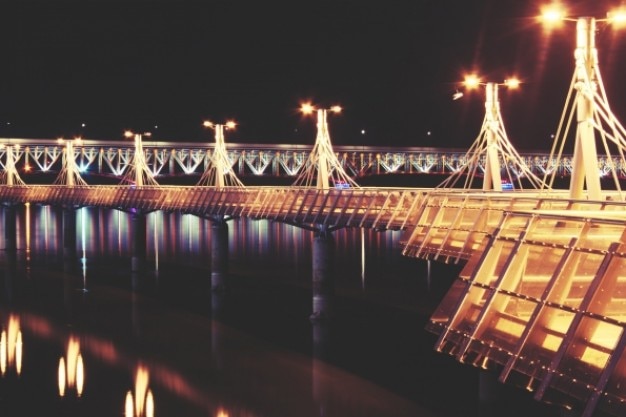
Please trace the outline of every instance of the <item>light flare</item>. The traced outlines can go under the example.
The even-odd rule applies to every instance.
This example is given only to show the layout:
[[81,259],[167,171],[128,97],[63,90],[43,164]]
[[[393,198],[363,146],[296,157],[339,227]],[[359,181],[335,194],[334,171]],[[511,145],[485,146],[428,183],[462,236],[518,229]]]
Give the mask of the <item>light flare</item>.
[[539,19],[546,27],[551,28],[562,27],[563,23],[566,18],[566,11],[561,5],[557,4],[553,4],[548,6],[544,6],[541,10],[541,15],[540,13]]
[[516,89],[520,87],[521,83],[521,82],[518,78],[514,77],[512,77],[505,80],[504,83],[509,89]]
[[469,74],[465,76],[464,80],[464,84],[466,88],[470,89],[474,89],[478,87],[480,85],[481,81],[479,77],[475,74]]
[[311,114],[316,110],[314,106],[309,102],[305,102],[307,103],[302,103],[300,109],[301,112],[306,115]]
[[617,28],[622,28],[626,27],[626,8],[621,8],[614,10],[607,13],[607,21]]

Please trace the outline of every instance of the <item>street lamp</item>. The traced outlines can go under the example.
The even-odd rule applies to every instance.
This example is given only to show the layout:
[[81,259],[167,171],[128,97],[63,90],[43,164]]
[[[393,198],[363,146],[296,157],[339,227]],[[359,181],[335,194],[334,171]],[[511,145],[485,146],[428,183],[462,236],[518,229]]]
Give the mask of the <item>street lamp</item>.
[[142,136],[151,136],[151,132],[137,133],[127,129],[124,133],[124,137],[129,138],[134,138],[134,156],[131,168],[128,173],[128,178],[135,186],[140,187],[146,185],[158,185],[154,179],[152,173],[148,167],[142,145]]
[[316,141],[310,157],[311,162],[307,167],[299,176],[294,185],[299,185],[310,186],[313,182],[314,171],[317,171],[316,181],[316,188],[321,189],[329,189],[331,180],[335,188],[343,188],[353,186],[359,187],[344,171],[332,148],[328,126],[327,116],[329,112],[331,113],[338,114],[342,112],[342,107],[338,105],[334,105],[328,108],[318,108],[309,102],[301,103],[300,110],[302,114],[307,115],[317,112],[317,132]]
[[238,186],[242,188],[243,184],[233,172],[226,148],[224,134],[224,130],[232,130],[236,128],[236,122],[232,120],[227,121],[224,123],[216,123],[207,120],[203,122],[203,126],[215,130],[215,148],[210,163],[197,185],[206,185],[221,188],[225,186]]
[[58,137],[57,142],[61,145],[65,144],[64,152],[61,171],[55,183],[58,184],[62,184],[68,186],[74,186],[78,183],[80,185],[86,185],[86,182],[82,179],[74,157],[74,144],[82,144],[82,137],[77,137],[72,140],[66,140]]
[[203,126],[209,128],[217,130],[219,129],[223,129],[230,130],[235,129],[236,125],[236,122],[231,120],[226,122],[226,123],[221,124],[217,124],[207,120],[203,122]]
[[[466,77],[465,85],[469,88],[477,88],[480,86],[485,86],[485,106],[486,114],[485,121],[486,153],[485,170],[483,182],[483,190],[489,190],[502,191],[502,180],[500,172],[500,164],[498,156],[498,152],[500,148],[498,145],[498,135],[500,130],[504,133],[504,128],[500,111],[498,97],[498,87],[502,85],[514,90],[519,87],[520,83],[519,79],[515,78],[508,79],[501,83],[488,82],[486,83],[481,82],[479,77],[472,75]],[[504,161],[505,165],[508,159],[505,155]]]
[[[576,132],[569,193],[571,199],[581,199],[586,185],[589,199],[602,200],[600,177],[598,171],[598,158],[595,140],[595,129],[601,129],[604,121],[612,133],[602,132],[601,137],[604,142],[604,148],[608,150],[607,136],[613,137],[613,142],[620,146],[622,153],[626,147],[626,132],[613,115],[610,110],[599,70],[598,53],[595,43],[596,26],[599,21],[620,26],[626,22],[626,14],[622,8],[608,13],[606,18],[582,17],[574,18],[568,17],[563,9],[553,6],[542,9],[540,20],[549,27],[562,26],[564,22],[576,22],[575,70],[570,91],[576,90],[575,102],[571,104],[571,111],[576,110]],[[560,159],[568,129],[573,117],[566,118],[564,114],[568,111],[569,95],[561,122],[568,120],[563,136],[560,133],[563,126],[560,125],[551,151],[552,155],[558,154],[556,159]],[[615,172],[612,173],[619,191],[619,182]]]
[[[476,74],[467,74],[464,79],[463,84],[467,90],[477,89],[481,87],[485,87],[485,115],[479,135],[465,155],[465,162],[463,166],[443,182],[439,187],[453,187],[462,176],[466,173],[464,189],[470,188],[484,156],[484,163],[483,190],[502,191],[501,161],[504,165],[511,188],[516,180],[520,188],[523,188],[520,179],[523,175],[536,188],[541,188],[541,180],[535,176],[523,161],[507,137],[502,118],[498,98],[498,86],[504,86],[510,89],[518,89],[522,81],[515,77],[508,78],[503,82],[499,83],[491,82],[485,82]],[[453,96],[454,101],[461,98],[464,93],[457,91]]]

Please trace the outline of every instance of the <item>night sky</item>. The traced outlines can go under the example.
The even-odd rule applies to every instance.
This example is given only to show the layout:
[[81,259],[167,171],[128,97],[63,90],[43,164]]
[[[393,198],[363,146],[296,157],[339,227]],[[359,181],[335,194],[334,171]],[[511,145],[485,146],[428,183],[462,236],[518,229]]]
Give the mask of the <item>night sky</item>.
[[[476,70],[488,81],[499,82],[515,74],[525,82],[519,91],[500,90],[500,101],[508,135],[519,150],[549,150],[550,136],[556,130],[574,67],[575,22],[548,36],[536,19],[541,3],[522,0],[376,0],[262,1],[124,0],[4,0],[0,6],[0,136],[52,138],[80,135],[88,139],[122,139],[123,130],[152,131],[155,140],[188,141],[212,141],[212,132],[201,128],[204,119],[222,122],[231,117],[239,123],[237,131],[227,133],[227,142],[272,143],[313,143],[315,135],[314,119],[303,119],[297,110],[301,101],[310,100],[321,106],[342,105],[345,113],[330,120],[332,141],[338,145],[355,145],[467,147],[476,139],[484,113],[484,94],[480,90],[453,102],[452,97],[467,71]],[[626,76],[626,35],[601,24],[597,37],[602,75],[612,107],[619,118],[626,119]],[[570,2],[570,17],[588,15],[601,18],[618,2],[604,1]]]

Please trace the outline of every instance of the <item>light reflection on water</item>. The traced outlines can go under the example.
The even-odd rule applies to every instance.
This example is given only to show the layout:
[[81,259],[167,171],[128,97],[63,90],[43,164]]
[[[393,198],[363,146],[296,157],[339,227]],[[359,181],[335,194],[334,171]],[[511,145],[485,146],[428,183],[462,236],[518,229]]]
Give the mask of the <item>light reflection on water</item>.
[[[432,353],[432,338],[422,336],[424,314],[441,294],[426,287],[425,265],[402,257],[397,244],[402,233],[352,229],[334,232],[335,281],[339,298],[337,323],[309,323],[312,232],[268,221],[237,220],[228,223],[232,292],[222,296],[209,293],[211,221],[186,214],[155,212],[146,215],[146,272],[138,276],[130,272],[132,218],[129,213],[88,208],[75,210],[76,240],[71,254],[64,247],[62,211],[49,207],[33,206],[19,210],[17,220],[17,252],[3,251],[0,266],[4,281],[0,307],[0,328],[6,329],[17,320],[22,335],[21,373],[8,373],[0,379],[0,415],[4,415],[179,416],[407,416],[436,415],[425,410],[424,404],[446,416],[474,416],[476,394],[465,387],[478,383],[475,370],[460,370]],[[447,390],[454,392],[459,404],[446,404]],[[390,311],[377,306],[394,306]]]

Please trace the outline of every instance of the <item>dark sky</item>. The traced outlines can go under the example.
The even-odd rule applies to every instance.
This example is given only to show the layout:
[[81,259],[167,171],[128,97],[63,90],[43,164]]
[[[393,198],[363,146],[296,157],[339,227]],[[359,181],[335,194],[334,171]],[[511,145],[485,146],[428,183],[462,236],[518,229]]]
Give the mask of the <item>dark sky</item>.
[[[227,134],[227,141],[258,143],[313,143],[315,126],[314,119],[304,119],[296,112],[300,102],[308,99],[324,107],[339,103],[346,111],[330,120],[332,141],[336,144],[459,147],[469,147],[478,133],[484,112],[484,96],[480,91],[453,102],[452,96],[467,70],[476,69],[489,81],[498,82],[515,73],[525,81],[520,91],[500,91],[501,106],[508,134],[519,149],[549,149],[549,136],[556,127],[573,72],[574,23],[548,38],[535,18],[541,4],[523,0],[320,0],[316,1],[164,0],[4,0],[0,5],[0,136],[52,138],[79,134],[92,139],[121,139],[124,129],[151,130],[157,140],[212,141],[212,134],[200,127],[204,118],[219,122],[233,117],[239,124],[237,131]],[[626,58],[617,51],[626,49],[626,38],[603,26],[597,37],[605,86],[618,118],[626,107],[626,99],[617,93],[626,89]],[[602,17],[615,2],[604,1],[573,2],[572,15]]]

